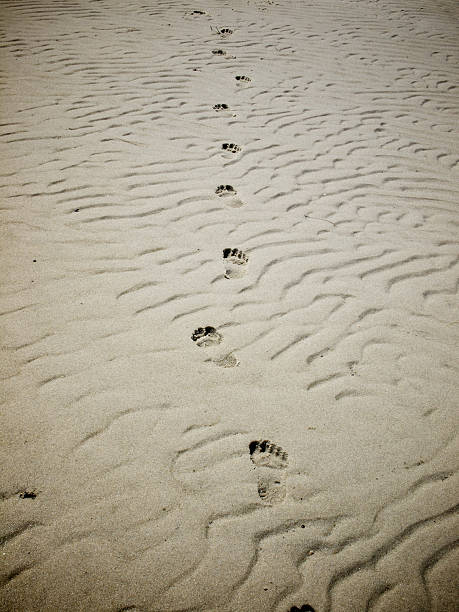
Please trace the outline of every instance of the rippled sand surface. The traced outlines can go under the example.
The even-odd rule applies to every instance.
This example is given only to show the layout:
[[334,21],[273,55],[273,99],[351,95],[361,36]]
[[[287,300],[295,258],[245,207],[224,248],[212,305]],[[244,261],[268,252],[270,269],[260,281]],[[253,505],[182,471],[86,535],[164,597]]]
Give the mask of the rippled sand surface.
[[3,0],[1,10],[0,220],[2,257],[0,305],[2,336],[0,434],[0,611],[5,612],[298,612],[453,612],[457,611],[458,372],[459,8],[455,0],[301,0],[174,1],[170,0]]

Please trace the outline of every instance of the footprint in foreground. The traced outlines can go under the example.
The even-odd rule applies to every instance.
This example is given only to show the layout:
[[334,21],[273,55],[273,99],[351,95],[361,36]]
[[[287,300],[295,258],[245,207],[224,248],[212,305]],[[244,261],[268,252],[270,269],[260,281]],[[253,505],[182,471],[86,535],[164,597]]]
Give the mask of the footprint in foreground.
[[248,261],[248,257],[245,253],[240,250],[236,248],[224,248],[223,251],[223,256],[224,262],[226,266],[225,274],[225,278],[229,279],[236,278],[240,278],[245,272],[246,265]]
[[282,502],[285,498],[286,494],[286,490],[285,479],[283,470],[288,466],[288,455],[282,448],[268,440],[261,441],[252,441],[249,445],[250,456],[252,461],[257,466],[258,482],[258,494],[261,500],[267,504],[271,505]]
[[223,339],[222,335],[212,326],[208,326],[204,327],[200,327],[195,330],[190,338],[200,347],[206,347],[216,345],[221,343]]
[[291,607],[290,612],[315,612],[313,607],[308,604],[304,605],[302,605],[300,609],[296,606]]
[[225,198],[227,205],[233,208],[238,208],[244,205],[243,201],[237,197],[237,192],[232,185],[219,185],[214,192],[221,198]]

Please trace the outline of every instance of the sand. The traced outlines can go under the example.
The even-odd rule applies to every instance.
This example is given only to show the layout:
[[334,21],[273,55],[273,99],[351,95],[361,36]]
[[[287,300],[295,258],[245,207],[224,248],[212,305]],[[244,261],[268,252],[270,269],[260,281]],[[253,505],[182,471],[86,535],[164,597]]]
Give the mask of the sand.
[[0,304],[2,336],[0,435],[0,610],[11,612],[119,612],[123,611],[280,612],[389,612],[457,611],[458,372],[459,8],[455,0],[281,0],[186,1],[158,0],[3,0],[1,36],[1,207],[2,263]]

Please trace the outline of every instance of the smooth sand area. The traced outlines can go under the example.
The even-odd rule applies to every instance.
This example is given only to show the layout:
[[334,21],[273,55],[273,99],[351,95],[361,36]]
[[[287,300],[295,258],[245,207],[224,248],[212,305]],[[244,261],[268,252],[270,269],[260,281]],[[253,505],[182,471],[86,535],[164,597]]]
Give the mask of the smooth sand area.
[[0,592],[0,612],[458,612],[458,500],[459,42],[459,4],[453,0],[1,0],[0,227],[1,231]]

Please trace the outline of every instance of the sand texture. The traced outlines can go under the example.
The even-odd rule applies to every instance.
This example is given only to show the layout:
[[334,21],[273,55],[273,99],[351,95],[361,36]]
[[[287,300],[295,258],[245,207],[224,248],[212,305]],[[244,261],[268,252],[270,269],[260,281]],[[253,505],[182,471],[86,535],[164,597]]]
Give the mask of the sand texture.
[[458,612],[458,443],[459,4],[452,0],[113,0],[1,0],[0,226],[1,230],[0,612],[298,612]]

